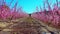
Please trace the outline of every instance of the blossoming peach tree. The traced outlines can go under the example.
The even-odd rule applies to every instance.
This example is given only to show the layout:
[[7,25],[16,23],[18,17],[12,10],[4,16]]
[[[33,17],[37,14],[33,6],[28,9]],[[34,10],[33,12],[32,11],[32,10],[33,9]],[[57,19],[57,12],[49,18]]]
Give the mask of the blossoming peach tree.
[[[6,2],[3,0],[2,3],[2,5],[0,5],[0,20],[9,20],[21,18],[25,16],[27,16],[27,14],[23,12],[22,8],[21,7],[17,9],[16,8],[16,7],[18,3],[17,1],[12,9],[11,10],[9,6],[7,6]],[[10,6],[11,4],[11,3],[14,1],[11,1]]]
[[[53,6],[55,8],[51,9],[50,5],[48,1],[46,1],[46,3],[44,3],[44,10],[42,10],[39,12],[37,11],[37,13],[32,14],[32,17],[36,18],[44,22],[44,23],[49,23],[49,24],[52,24],[56,26],[59,26],[60,25],[60,6],[59,7],[58,6],[60,3],[58,2],[58,0],[56,0],[56,3],[54,4],[54,6]],[[45,9],[45,4],[48,4],[48,10]],[[38,9],[37,9],[38,10]],[[36,15],[36,16],[35,16]]]

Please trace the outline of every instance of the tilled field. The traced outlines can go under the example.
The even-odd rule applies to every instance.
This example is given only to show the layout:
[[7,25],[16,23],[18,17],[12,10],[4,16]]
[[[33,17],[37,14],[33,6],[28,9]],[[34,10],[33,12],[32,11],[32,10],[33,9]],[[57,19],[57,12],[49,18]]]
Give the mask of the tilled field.
[[[30,17],[26,17],[28,18],[23,18],[14,20],[1,22],[0,25],[0,34],[43,34],[43,32],[52,33],[58,34],[59,30],[60,29],[53,28],[47,25],[46,25],[40,21],[37,20]],[[58,33],[55,33],[56,32]]]

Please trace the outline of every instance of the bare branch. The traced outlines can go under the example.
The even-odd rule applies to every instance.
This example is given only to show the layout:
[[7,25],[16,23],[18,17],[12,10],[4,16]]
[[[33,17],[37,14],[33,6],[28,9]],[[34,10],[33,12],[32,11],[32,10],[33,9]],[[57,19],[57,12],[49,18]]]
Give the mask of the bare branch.
[[58,0],[56,0],[57,6],[58,8]]
[[36,8],[37,12],[39,12],[39,8],[37,6]]
[[16,11],[16,9],[18,2],[16,2],[12,10],[15,11]]
[[40,7],[40,11],[42,11],[41,5]]
[[15,0],[12,0],[9,5],[10,7],[11,5],[11,3]]
[[7,4],[6,3],[5,0],[3,0],[3,5]]
[[46,0],[46,2],[48,5],[48,9],[51,10],[51,8],[49,4],[48,0]]
[[46,10],[45,7],[45,2],[43,2],[43,3],[44,8],[43,6],[44,10]]

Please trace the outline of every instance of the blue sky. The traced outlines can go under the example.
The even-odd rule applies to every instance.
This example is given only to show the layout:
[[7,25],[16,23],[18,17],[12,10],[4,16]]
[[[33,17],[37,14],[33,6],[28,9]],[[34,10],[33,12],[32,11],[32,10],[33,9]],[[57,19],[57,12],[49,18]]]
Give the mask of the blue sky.
[[[38,6],[39,9],[41,5],[42,8],[43,9],[43,2],[44,2],[44,0],[14,0],[11,5],[10,8],[12,8],[17,1],[18,1],[18,5],[17,6],[18,9],[21,6],[23,8],[24,12],[26,12],[28,14],[36,12],[36,8]],[[57,2],[55,0],[50,0],[48,2],[51,3],[51,8],[53,4]],[[12,0],[6,0],[6,3],[9,6],[9,4]],[[46,5],[46,9],[47,9],[47,5]],[[40,9],[39,10],[40,10]]]

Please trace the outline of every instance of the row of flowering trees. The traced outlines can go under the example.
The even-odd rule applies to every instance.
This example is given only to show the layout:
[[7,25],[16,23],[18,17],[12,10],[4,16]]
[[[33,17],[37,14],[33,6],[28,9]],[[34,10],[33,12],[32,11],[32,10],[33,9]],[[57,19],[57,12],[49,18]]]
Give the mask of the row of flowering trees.
[[[2,6],[1,4],[0,7],[0,20],[8,20],[17,19],[23,17],[25,17],[27,14],[23,12],[21,7],[17,9],[16,10],[17,2],[15,4],[13,8],[11,9],[7,6],[5,1],[3,0]],[[11,1],[10,5],[12,3]]]
[[[52,10],[49,4],[48,0],[46,1],[48,5],[48,11],[45,9],[44,10],[44,11],[37,12],[33,14],[32,13],[32,17],[36,18],[42,21],[47,24],[48,22],[48,24],[52,24],[56,26],[60,26],[60,7],[58,7],[58,6],[60,3],[58,5],[58,1],[56,0],[57,4],[56,2],[56,6],[55,4],[53,9]],[[45,6],[43,7],[45,8]]]

